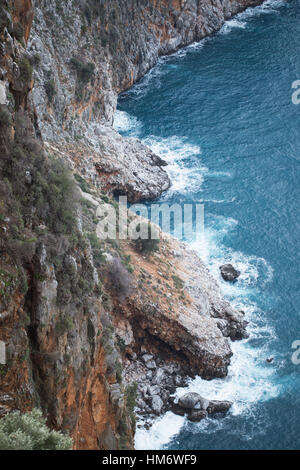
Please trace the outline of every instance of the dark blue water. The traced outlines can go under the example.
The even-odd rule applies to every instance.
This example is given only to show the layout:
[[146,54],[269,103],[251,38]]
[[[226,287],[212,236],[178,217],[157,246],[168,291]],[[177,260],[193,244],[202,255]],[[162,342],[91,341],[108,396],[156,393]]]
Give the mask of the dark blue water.
[[[207,395],[233,399],[236,405],[224,419],[208,419],[196,425],[170,415],[159,421],[148,434],[138,431],[137,447],[165,447],[171,449],[300,449],[300,367],[291,363],[292,342],[300,338],[299,243],[300,107],[292,104],[292,82],[300,77],[300,1],[272,2],[246,12],[224,26],[217,35],[163,60],[138,84],[120,98],[116,125],[124,134],[138,136],[169,161],[169,172],[174,184],[162,199],[169,202],[203,202],[205,206],[206,242],[204,246],[194,246],[205,259],[213,273],[218,279],[225,295],[237,306],[244,309],[250,324],[251,339],[233,345],[234,356],[228,379],[209,382],[196,379],[189,388]],[[219,278],[218,265],[231,260],[243,273],[236,285],[229,286]],[[274,356],[274,363],[269,366],[266,362],[267,356]]]

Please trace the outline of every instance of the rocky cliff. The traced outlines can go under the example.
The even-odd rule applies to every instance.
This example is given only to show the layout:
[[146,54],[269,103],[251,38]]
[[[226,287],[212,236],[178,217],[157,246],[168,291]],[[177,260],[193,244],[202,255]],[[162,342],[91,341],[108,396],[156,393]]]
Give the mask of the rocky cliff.
[[219,288],[195,253],[173,240],[162,240],[156,252],[145,255],[135,243],[118,240],[99,241],[95,235],[97,203],[105,201],[115,207],[112,195],[127,194],[131,201],[156,197],[170,185],[163,161],[137,140],[121,138],[111,127],[118,95],[146,73],[156,62],[159,55],[168,53],[218,30],[226,19],[258,0],[177,0],[106,1],[72,0],[1,0],[0,9],[0,339],[6,343],[7,362],[0,366],[0,415],[15,409],[24,411],[37,405],[42,408],[50,426],[71,433],[76,449],[132,448],[135,423],[133,411],[136,391],[132,381],[155,383],[164,393],[154,392],[162,402],[151,397],[147,413],[167,409],[172,388],[160,387],[158,365],[169,368],[177,386],[184,375],[197,373],[208,379],[225,376],[231,357],[230,341],[245,337],[245,324],[242,313],[236,311],[223,299]]

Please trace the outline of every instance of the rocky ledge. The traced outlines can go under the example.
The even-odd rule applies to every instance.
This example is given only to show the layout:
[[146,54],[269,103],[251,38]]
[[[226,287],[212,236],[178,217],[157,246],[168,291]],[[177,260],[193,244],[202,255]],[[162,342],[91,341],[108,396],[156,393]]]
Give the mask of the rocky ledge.
[[96,125],[89,129],[85,137],[78,142],[61,145],[60,143],[47,143],[49,149],[70,162],[73,169],[83,178],[101,191],[111,196],[126,195],[129,202],[135,202],[147,199],[155,199],[170,187],[171,183],[165,168],[168,164],[137,139],[123,137],[109,126]]
[[150,428],[154,418],[163,414],[168,411],[181,416],[186,416],[191,421],[196,422],[208,417],[210,415],[218,413],[225,413],[232,407],[232,402],[206,399],[196,392],[189,392],[183,395],[178,399],[175,394],[177,388],[186,387],[189,381],[187,374],[189,373],[188,369],[180,367],[179,365],[162,360],[159,356],[155,356],[147,352],[144,347],[139,357],[135,354],[127,359],[123,378],[126,383],[130,383],[134,382],[138,383],[137,389],[136,412],[140,418],[139,427]]

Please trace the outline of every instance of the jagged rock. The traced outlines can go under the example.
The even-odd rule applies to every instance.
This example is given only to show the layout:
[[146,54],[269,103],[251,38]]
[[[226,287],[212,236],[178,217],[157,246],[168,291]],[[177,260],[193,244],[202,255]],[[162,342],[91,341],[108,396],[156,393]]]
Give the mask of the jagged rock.
[[177,388],[178,387],[184,386],[184,382],[185,382],[183,378],[181,376],[177,375],[175,375],[173,379],[174,380],[174,384]]
[[152,381],[153,375],[153,374],[152,370],[149,370],[146,375],[146,378],[151,381]]
[[146,363],[152,360],[153,359],[153,355],[149,354],[144,354],[142,357],[142,358],[144,362],[145,363]]
[[148,385],[147,390],[148,395],[151,396],[155,395],[159,395],[160,391],[160,387],[156,385],[152,386]]
[[228,411],[231,407],[233,403],[229,401],[221,401],[213,400],[209,402],[209,407],[208,405],[207,411],[209,414],[216,413],[224,413]]
[[162,368],[158,368],[153,375],[152,383],[157,385],[161,384],[163,380],[165,377],[165,373],[163,369]]
[[234,281],[239,277],[241,273],[232,266],[232,264],[226,264],[220,267],[221,274],[224,280],[233,282]]
[[156,367],[156,362],[153,360],[151,360],[145,363],[145,364],[147,368],[151,370],[155,370],[157,366]]
[[103,189],[117,195],[126,195],[131,203],[144,199],[154,199],[160,196],[162,192],[168,189],[170,185],[170,181],[166,172],[162,167],[167,164],[137,139],[121,137],[116,131],[107,126],[101,126],[101,145],[106,149],[103,153],[99,154],[95,160],[95,166],[98,177],[101,181]]
[[193,409],[197,406],[196,405],[200,404],[202,409],[202,404],[206,405],[206,400],[200,395],[194,392],[190,392],[186,394],[179,398],[178,403],[180,407],[187,410],[189,409]]
[[151,407],[154,412],[156,415],[160,415],[163,407],[163,402],[159,395],[154,395],[152,398]]
[[189,421],[196,422],[198,422],[206,418],[207,416],[207,412],[203,410],[193,410],[188,413],[188,417]]
[[172,407],[171,405],[170,410],[175,414],[181,416],[185,416],[186,412],[187,411],[182,408],[177,404],[172,404]]

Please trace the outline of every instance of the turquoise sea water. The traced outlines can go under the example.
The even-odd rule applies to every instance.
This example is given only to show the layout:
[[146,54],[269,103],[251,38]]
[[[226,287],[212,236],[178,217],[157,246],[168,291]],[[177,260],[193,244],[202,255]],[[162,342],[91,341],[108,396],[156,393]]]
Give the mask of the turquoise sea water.
[[[225,296],[245,312],[249,323],[250,339],[233,344],[234,355],[228,376],[225,380],[205,381],[197,378],[190,383],[190,389],[210,398],[223,398],[235,401],[231,412],[224,418],[211,418],[198,423],[191,423],[170,413],[158,420],[150,431],[137,431],[136,448],[201,449],[249,449],[300,448],[300,366],[292,364],[292,342],[300,338],[299,250],[300,154],[300,106],[292,104],[292,82],[300,78],[300,0],[292,0],[287,2],[274,0],[254,9],[250,9],[225,24],[219,33],[160,61],[158,65],[139,83],[120,97],[115,126],[122,134],[139,137],[170,163],[168,169],[173,185],[161,200],[168,202],[203,202],[205,206],[206,243],[200,247],[192,242],[219,281]],[[218,266],[227,261],[232,263],[243,273],[235,285],[227,284],[220,278]],[[265,362],[268,356],[275,356],[271,365]]]

